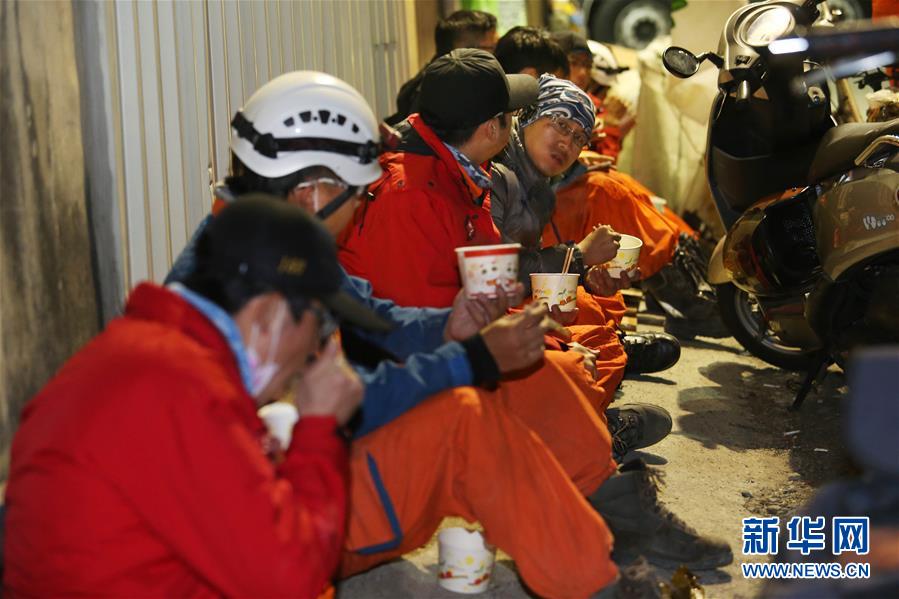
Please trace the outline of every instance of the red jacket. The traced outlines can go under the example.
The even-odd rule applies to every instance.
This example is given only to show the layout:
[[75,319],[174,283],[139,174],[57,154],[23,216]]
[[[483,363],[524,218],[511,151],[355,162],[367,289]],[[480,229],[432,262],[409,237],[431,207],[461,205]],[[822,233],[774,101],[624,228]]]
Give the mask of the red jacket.
[[380,162],[386,173],[369,189],[375,198],[361,205],[352,222],[340,237],[340,260],[350,273],[367,279],[373,284],[375,296],[389,298],[404,306],[449,307],[462,285],[454,247],[501,243],[501,236],[492,222],[488,192],[477,187],[461,168],[452,154],[416,114],[401,126],[402,141],[398,151],[383,155]]
[[194,596],[315,597],[325,588],[337,564],[344,535],[347,486],[347,455],[332,418],[306,417],[297,422],[292,443],[278,468],[265,457],[261,444],[266,430],[256,415],[256,403],[244,390],[233,354],[219,331],[202,315],[173,292],[145,283],[131,293],[125,314],[76,354],[26,407],[12,447],[11,472],[7,493],[4,589],[7,596],[86,596],[157,597]]

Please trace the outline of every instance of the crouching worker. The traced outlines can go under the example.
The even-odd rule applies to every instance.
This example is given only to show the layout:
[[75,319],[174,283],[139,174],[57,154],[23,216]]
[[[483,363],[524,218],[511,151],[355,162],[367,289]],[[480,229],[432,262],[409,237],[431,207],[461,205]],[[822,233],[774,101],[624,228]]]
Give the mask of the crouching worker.
[[[362,397],[362,386],[330,336],[336,317],[364,328],[384,329],[384,321],[339,291],[340,279],[334,244],[327,231],[298,208],[261,196],[226,208],[198,239],[194,273],[183,283],[164,288],[145,282],[132,291],[122,316],[72,358],[26,407],[12,449],[7,502],[4,591],[9,596],[319,596],[334,575],[344,542],[348,487],[347,447],[337,433],[354,412]],[[256,409],[287,393],[300,413],[291,444],[273,461],[265,454],[270,442]]]

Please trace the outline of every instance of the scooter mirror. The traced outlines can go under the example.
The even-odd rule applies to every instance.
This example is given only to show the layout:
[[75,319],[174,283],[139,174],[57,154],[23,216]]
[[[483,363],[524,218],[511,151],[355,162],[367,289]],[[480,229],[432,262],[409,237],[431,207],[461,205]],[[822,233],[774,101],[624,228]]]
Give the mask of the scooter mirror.
[[700,65],[700,59],[688,50],[680,47],[672,46],[665,50],[662,57],[665,68],[674,75],[680,78],[688,78],[695,74],[698,70]]

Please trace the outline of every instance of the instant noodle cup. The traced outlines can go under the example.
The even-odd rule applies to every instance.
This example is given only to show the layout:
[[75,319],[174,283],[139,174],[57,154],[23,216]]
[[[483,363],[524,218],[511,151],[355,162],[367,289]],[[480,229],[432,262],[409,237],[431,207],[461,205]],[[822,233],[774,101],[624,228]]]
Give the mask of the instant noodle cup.
[[530,276],[533,302],[546,303],[550,307],[557,304],[562,312],[572,311],[576,308],[577,288],[579,280],[579,275],[575,273],[562,274],[558,273],[532,273]]
[[639,238],[625,234],[620,234],[619,248],[615,258],[601,267],[606,269],[611,277],[616,278],[620,278],[622,272],[627,272],[629,276],[637,266],[639,256],[643,243]]
[[479,531],[472,531],[459,527],[443,529],[438,535],[438,551],[439,557],[438,584],[445,589],[459,593],[472,594],[482,593],[487,589],[493,574],[496,548],[487,544]]
[[265,424],[268,429],[270,434],[278,440],[282,448],[286,450],[289,446],[294,426],[299,419],[299,414],[297,409],[294,404],[281,401],[268,404],[260,408],[257,413],[259,417]]
[[481,246],[472,246],[456,248],[459,269],[466,294],[469,298],[481,294],[491,297],[496,297],[496,286],[500,286],[511,294],[518,279],[519,251],[522,246],[518,243]]

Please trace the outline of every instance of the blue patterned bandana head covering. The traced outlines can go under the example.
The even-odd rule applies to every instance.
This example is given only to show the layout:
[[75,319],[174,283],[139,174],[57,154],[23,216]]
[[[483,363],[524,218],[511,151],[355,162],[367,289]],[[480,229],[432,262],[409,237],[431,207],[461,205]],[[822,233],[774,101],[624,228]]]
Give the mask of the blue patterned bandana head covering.
[[595,119],[595,106],[590,97],[573,83],[567,80],[557,78],[548,74],[544,74],[539,78],[538,98],[537,102],[523,112],[520,118],[521,127],[527,127],[542,117],[555,114],[574,121],[583,127],[585,133],[589,137],[594,127]]

